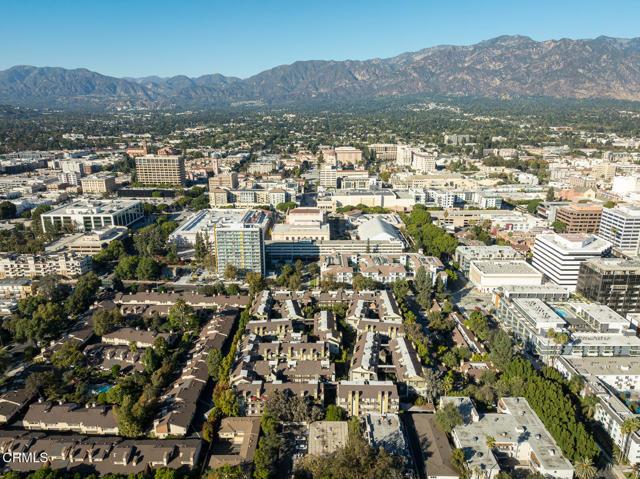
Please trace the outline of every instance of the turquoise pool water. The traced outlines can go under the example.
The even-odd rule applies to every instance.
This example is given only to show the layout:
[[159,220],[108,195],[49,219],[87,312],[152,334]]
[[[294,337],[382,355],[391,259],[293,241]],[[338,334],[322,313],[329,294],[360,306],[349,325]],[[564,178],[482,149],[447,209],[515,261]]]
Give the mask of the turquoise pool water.
[[96,394],[98,394],[110,390],[113,386],[108,384],[95,388],[94,390]]
[[556,313],[560,316],[564,318],[564,317],[568,316],[568,313],[563,310],[555,310]]

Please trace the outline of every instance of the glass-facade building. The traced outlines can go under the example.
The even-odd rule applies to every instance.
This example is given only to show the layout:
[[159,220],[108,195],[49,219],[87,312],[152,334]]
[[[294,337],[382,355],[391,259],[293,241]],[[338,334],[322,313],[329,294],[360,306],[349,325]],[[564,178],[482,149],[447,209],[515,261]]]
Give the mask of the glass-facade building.
[[627,260],[619,258],[596,258],[581,264],[576,291],[583,296],[588,299],[605,305],[622,315],[640,312],[640,260]]

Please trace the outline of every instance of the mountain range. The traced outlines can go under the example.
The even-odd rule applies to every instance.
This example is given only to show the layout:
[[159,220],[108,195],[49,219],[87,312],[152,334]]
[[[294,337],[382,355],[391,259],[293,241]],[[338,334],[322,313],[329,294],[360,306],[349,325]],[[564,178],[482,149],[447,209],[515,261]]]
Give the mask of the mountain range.
[[602,36],[594,39],[534,41],[527,36],[500,36],[469,46],[438,46],[383,59],[332,61],[319,60],[301,61],[276,67],[245,79],[214,74],[192,78],[182,75],[171,77],[118,78],[104,75],[85,69],[68,69],[53,67],[16,66],[0,72],[0,103],[26,107],[83,108],[145,107],[152,108],[201,108],[250,102],[273,105],[320,100],[349,100],[415,94],[429,94],[507,98],[540,96],[570,98],[603,98],[640,101],[640,38],[622,39]]

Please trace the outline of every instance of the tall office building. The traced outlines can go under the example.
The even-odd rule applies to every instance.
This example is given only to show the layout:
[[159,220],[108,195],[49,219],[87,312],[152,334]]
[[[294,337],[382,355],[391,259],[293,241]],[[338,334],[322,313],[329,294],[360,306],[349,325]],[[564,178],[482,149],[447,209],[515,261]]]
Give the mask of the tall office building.
[[575,291],[581,263],[595,257],[601,257],[609,253],[611,249],[610,243],[595,236],[576,234],[542,234],[536,236],[533,257],[533,266],[555,283],[565,287],[571,291]]
[[558,208],[554,219],[565,224],[565,233],[576,233],[597,234],[599,230],[600,221],[602,213],[602,207],[597,205],[589,204],[572,203],[565,207]]
[[602,213],[598,235],[599,237],[612,243],[613,247],[626,254],[637,255],[638,253],[640,238],[640,207],[634,206],[621,206],[616,208],[604,208]]
[[147,155],[136,158],[136,169],[138,181],[144,184],[153,185],[159,185],[163,184],[184,186],[186,180],[184,158],[180,156],[172,155]]
[[627,260],[619,258],[595,258],[582,263],[580,268],[576,291],[588,299],[605,305],[622,315],[640,312],[640,260]]

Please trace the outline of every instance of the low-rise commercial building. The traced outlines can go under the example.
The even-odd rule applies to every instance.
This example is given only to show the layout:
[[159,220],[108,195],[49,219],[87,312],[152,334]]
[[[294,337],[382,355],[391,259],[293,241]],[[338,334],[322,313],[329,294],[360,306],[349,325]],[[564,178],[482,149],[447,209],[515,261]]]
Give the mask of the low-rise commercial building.
[[49,231],[53,228],[59,230],[66,228],[83,231],[108,228],[115,226],[122,226],[127,227],[143,218],[142,202],[134,200],[79,200],[49,211],[41,215],[42,226],[45,231]]
[[352,147],[345,146],[343,147],[336,147],[334,151],[336,159],[339,163],[348,164],[356,164],[362,161],[362,151],[356,148]]
[[85,233],[80,233],[64,235],[46,246],[45,249],[48,252],[59,252],[70,251],[79,254],[92,256],[98,253],[112,242],[116,240],[123,241],[128,235],[128,228],[124,227],[112,227],[104,229],[95,230]]
[[483,292],[491,292],[498,288],[505,285],[534,286],[542,284],[542,274],[523,260],[518,261],[471,261],[469,279],[477,289]]
[[455,251],[455,261],[459,264],[458,268],[464,275],[468,277],[472,261],[505,261],[523,259],[521,253],[509,246],[496,246],[498,245],[486,246],[458,246]]

